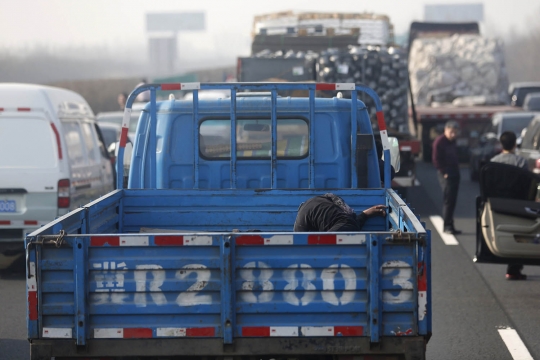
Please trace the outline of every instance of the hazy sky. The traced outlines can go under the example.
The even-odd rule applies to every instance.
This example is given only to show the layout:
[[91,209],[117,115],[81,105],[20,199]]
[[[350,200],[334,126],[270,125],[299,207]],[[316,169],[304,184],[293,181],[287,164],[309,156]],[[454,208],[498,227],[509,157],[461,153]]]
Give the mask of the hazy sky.
[[[67,46],[84,47],[98,46],[113,50],[134,47],[146,46],[145,17],[146,12],[161,12],[204,11],[206,15],[206,31],[198,33],[182,33],[179,38],[180,49],[184,45],[192,51],[214,54],[235,53],[239,55],[249,55],[250,34],[254,15],[287,10],[333,12],[371,12],[388,15],[394,25],[396,34],[405,33],[411,21],[423,19],[423,4],[478,3],[483,1],[443,0],[373,0],[369,1],[329,0],[271,0],[267,1],[243,0],[96,0],[0,0],[0,49],[31,49],[37,46],[53,49]],[[483,0],[485,18],[483,29],[486,35],[508,38],[512,32],[523,33],[540,18],[540,0]]]

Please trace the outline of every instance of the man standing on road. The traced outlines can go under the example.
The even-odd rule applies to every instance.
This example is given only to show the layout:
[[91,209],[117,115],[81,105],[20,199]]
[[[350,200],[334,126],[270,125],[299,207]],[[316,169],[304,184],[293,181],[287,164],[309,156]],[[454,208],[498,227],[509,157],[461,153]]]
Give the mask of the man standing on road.
[[[516,136],[514,132],[510,131],[506,131],[501,134],[500,141],[503,149],[501,153],[493,157],[490,161],[512,165],[524,169],[528,170],[528,167],[526,159],[514,153],[516,148]],[[511,264],[507,265],[506,280],[526,280],[527,276],[521,273],[524,265],[516,264]]]
[[459,124],[455,121],[449,121],[445,124],[444,133],[434,140],[432,154],[432,161],[438,172],[438,179],[443,191],[443,211],[444,233],[456,235],[462,232],[459,230],[455,229],[453,216],[456,205],[460,180],[460,173],[457,148],[456,143],[456,138],[459,132]]

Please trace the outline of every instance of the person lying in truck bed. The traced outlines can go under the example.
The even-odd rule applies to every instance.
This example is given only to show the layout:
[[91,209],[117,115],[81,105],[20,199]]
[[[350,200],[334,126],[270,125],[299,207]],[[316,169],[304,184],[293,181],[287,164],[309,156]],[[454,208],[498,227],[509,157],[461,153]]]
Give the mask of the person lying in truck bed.
[[365,222],[369,217],[376,216],[386,216],[386,205],[377,205],[365,210],[361,213],[357,215],[353,209],[348,206],[342,198],[331,193],[325,195],[313,197],[300,205],[293,229],[294,232],[345,232],[349,231],[353,232],[361,230]]

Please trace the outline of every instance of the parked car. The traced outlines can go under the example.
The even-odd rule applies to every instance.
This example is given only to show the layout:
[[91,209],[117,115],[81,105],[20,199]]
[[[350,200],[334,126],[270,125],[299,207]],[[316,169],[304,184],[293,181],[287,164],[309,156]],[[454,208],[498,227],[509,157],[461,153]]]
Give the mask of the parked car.
[[533,92],[535,93],[530,93],[525,97],[523,105],[523,109],[526,111],[539,111],[540,113],[540,92]]
[[25,235],[32,232],[48,222],[96,199],[113,190],[113,171],[101,132],[96,123],[93,112],[85,99],[75,92],[60,88],[28,84],[6,84],[0,84],[0,178],[0,269],[8,267],[24,252],[23,240]]
[[536,173],[540,174],[540,161],[539,163],[540,155],[540,114],[536,114],[526,129],[523,138],[522,143],[517,153],[527,159],[528,166],[530,170]]
[[527,94],[532,93],[540,92],[540,82],[516,82],[510,84],[508,94],[509,92],[510,102],[512,106],[522,107],[525,98]]
[[502,148],[499,139],[503,132],[508,131],[513,131],[516,135],[516,137],[520,137],[523,129],[527,127],[535,115],[534,113],[526,112],[511,112],[509,113],[497,113],[493,115],[491,126],[479,137],[478,146],[470,149],[470,177],[471,181],[477,181],[479,176],[480,169],[494,156],[501,152]]

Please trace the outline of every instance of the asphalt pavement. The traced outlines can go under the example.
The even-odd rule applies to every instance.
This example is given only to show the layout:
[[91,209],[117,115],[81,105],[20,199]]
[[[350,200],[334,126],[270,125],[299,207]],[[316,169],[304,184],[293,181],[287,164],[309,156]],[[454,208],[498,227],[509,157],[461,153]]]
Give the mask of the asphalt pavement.
[[[475,245],[475,198],[479,194],[478,183],[469,181],[468,168],[462,168],[462,178],[455,217],[456,227],[464,232],[456,237],[455,245],[447,245],[435,228],[429,217],[441,216],[442,194],[432,165],[418,162],[417,175],[421,185],[408,191],[407,200],[432,232],[433,335],[427,347],[427,358],[440,360],[451,359],[470,359],[521,360],[540,359],[540,287],[540,267],[526,266],[524,271],[528,276],[527,281],[506,281],[505,276],[506,265],[475,264],[473,260]],[[26,305],[24,267],[19,265],[18,273],[0,272],[0,360],[29,359],[29,346],[26,337],[25,309]]]

